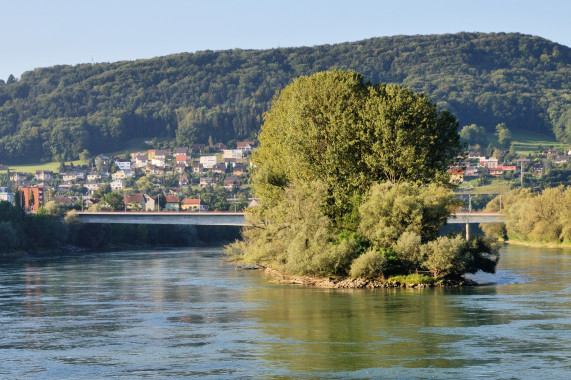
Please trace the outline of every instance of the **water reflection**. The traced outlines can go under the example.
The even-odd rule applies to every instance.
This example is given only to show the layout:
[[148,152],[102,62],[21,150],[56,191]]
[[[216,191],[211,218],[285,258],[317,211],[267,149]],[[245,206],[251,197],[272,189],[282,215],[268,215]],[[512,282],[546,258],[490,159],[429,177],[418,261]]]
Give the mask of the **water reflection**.
[[221,251],[217,249],[159,252],[130,252],[50,259],[24,258],[0,262],[0,321],[3,331],[0,337],[0,378],[56,378],[147,377],[346,378],[456,378],[460,377],[523,378],[548,374],[550,378],[564,378],[570,370],[571,317],[570,276],[571,250],[550,251],[521,247],[507,247],[504,252],[497,275],[486,278],[487,286],[457,289],[331,290],[272,284],[260,272],[236,271],[230,266],[220,265]]

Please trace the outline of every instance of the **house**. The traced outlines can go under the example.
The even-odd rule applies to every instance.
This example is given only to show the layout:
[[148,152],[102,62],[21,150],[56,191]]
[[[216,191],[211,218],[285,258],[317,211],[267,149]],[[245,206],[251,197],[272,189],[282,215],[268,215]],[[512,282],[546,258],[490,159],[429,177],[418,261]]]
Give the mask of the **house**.
[[212,172],[215,173],[220,174],[224,174],[226,171],[226,165],[223,163],[216,163],[212,168]]
[[246,169],[244,165],[239,163],[235,165],[234,164],[233,170],[233,174],[239,176],[237,175],[242,175],[246,173]]
[[153,211],[155,209],[156,205],[155,199],[146,194],[140,193],[133,194],[125,194],[123,198],[125,205],[126,209],[130,210]]
[[223,185],[226,190],[232,190],[235,188],[239,187],[241,183],[237,176],[229,176],[224,180]]
[[481,157],[480,160],[480,165],[490,169],[494,169],[497,168],[498,162],[498,160],[494,157],[489,158]]
[[68,190],[73,186],[73,182],[69,181],[62,181],[58,186],[58,190]]
[[37,170],[35,176],[36,179],[42,181],[46,181],[50,180],[54,178],[54,173],[51,171],[41,170]]
[[175,171],[180,174],[184,173],[186,169],[186,165],[183,163],[177,163],[175,167]]
[[134,175],[132,171],[128,170],[120,170],[117,172],[112,174],[112,178],[113,180],[124,179],[135,176]]
[[202,173],[204,170],[203,164],[195,162],[192,165],[192,169],[193,173]]
[[72,206],[73,204],[73,203],[72,199],[66,196],[54,196],[52,200],[56,203],[61,205],[68,206]]
[[14,204],[14,194],[11,190],[10,188],[4,187],[0,187],[0,201],[6,201],[12,204]]
[[23,183],[26,181],[27,177],[28,176],[24,173],[19,172],[15,172],[10,174],[10,179],[11,181],[16,183],[17,184]]
[[140,154],[135,155],[133,159],[135,169],[136,168],[140,168],[145,167],[148,163],[149,158],[147,153],[142,154],[138,153]]
[[184,147],[178,147],[180,148],[175,148],[174,153],[175,156],[179,156],[181,155],[188,156],[189,153],[188,148]]
[[570,159],[570,157],[568,156],[558,156],[554,158],[553,162],[556,164],[563,164],[569,161]]
[[186,154],[184,155],[176,155],[175,160],[177,165],[179,164],[183,164],[185,167],[187,164],[187,158]]
[[166,160],[167,152],[166,150],[155,150],[155,154],[153,158],[162,159],[162,160]]
[[182,210],[187,211],[207,211],[208,209],[208,205],[204,203],[201,199],[193,199],[187,198],[182,201],[180,206]]
[[219,151],[223,151],[223,150],[227,149],[226,145],[220,142],[215,144],[215,148]]
[[88,174],[86,179],[87,179],[88,182],[95,181],[102,178],[100,173],[91,173],[89,174]]
[[224,159],[229,158],[243,158],[244,154],[244,151],[239,149],[234,149],[236,150],[223,150],[223,157]]
[[94,180],[92,181],[90,181],[86,182],[84,186],[90,191],[93,192],[98,190],[104,185],[101,183],[99,183]]
[[77,172],[70,172],[68,173],[62,173],[61,176],[63,181],[66,182],[71,182],[76,180],[77,176]]
[[112,191],[120,190],[123,189],[124,184],[124,180],[122,179],[119,179],[112,181],[110,184]]
[[199,186],[202,187],[210,186],[214,186],[214,183],[212,177],[201,177],[200,179]]
[[145,174],[148,175],[152,174],[155,175],[163,175],[164,173],[164,167],[154,166],[156,165],[150,164],[145,167]]
[[151,159],[151,164],[158,167],[164,168],[166,165],[166,160],[163,156],[162,158],[158,157],[155,157]]
[[155,156],[156,150],[154,149],[149,149],[147,152],[148,159],[151,160],[156,157]]
[[226,167],[235,166],[237,159],[235,158],[224,158],[224,162],[226,166]]
[[131,168],[131,162],[129,161],[115,161],[115,163],[120,170],[130,170]]
[[165,210],[170,211],[179,211],[180,209],[180,201],[177,196],[171,195],[167,195],[166,194],[165,199],[166,197]]
[[250,151],[254,149],[255,143],[252,141],[243,141],[241,142],[237,142],[237,149],[244,151]]
[[183,174],[184,175],[180,175],[179,180],[179,186],[186,186],[190,183],[189,182],[188,176]]
[[201,156],[199,161],[203,166],[203,167],[207,169],[211,169],[217,162],[216,156]]

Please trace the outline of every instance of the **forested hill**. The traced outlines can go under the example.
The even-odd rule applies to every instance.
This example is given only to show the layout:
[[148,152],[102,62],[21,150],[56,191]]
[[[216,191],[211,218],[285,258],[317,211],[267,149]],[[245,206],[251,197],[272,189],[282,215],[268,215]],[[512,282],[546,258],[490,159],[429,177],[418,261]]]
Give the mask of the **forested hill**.
[[250,138],[256,134],[273,95],[296,77],[334,68],[351,69],[363,74],[368,81],[398,83],[426,93],[441,106],[453,112],[463,125],[475,123],[491,130],[502,121],[512,130],[553,131],[559,140],[571,140],[571,48],[537,37],[518,34],[460,33],[447,35],[385,37],[332,45],[264,50],[203,51],[135,61],[40,68],[24,73],[18,81],[12,77],[0,82],[0,163],[11,163],[53,159],[70,160],[86,149],[92,154],[120,149],[132,137],[177,137],[179,143],[187,145],[193,141],[205,143],[211,135],[214,142]]

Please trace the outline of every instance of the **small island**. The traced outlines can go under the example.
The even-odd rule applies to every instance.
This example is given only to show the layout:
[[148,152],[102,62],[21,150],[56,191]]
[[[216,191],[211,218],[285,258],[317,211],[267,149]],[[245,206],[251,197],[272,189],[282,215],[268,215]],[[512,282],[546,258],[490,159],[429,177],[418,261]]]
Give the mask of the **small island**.
[[460,205],[453,195],[447,170],[462,155],[463,145],[458,134],[458,122],[450,112],[438,110],[426,95],[396,85],[364,83],[362,75],[351,71],[328,71],[296,79],[274,98],[270,111],[266,113],[259,138],[260,146],[251,158],[255,168],[251,174],[253,191],[260,200],[260,205],[246,214],[251,226],[244,229],[242,239],[227,246],[228,256],[242,264],[263,267],[279,279],[311,285],[353,287],[464,285],[463,274],[480,271],[493,273],[499,259],[499,252],[487,238],[475,237],[467,241],[461,236],[438,236],[449,215]]

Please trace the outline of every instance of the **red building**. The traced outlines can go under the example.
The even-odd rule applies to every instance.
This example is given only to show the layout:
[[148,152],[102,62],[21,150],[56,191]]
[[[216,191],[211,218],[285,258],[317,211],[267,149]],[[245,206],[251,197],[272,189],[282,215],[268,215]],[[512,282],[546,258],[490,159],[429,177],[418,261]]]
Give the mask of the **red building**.
[[37,187],[22,187],[19,189],[23,195],[23,199],[15,199],[15,202],[19,202],[24,207],[26,212],[37,212],[40,206],[44,205],[44,186],[39,186]]

